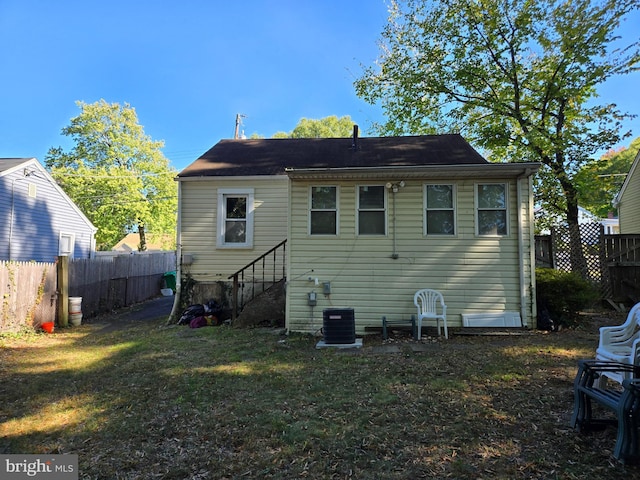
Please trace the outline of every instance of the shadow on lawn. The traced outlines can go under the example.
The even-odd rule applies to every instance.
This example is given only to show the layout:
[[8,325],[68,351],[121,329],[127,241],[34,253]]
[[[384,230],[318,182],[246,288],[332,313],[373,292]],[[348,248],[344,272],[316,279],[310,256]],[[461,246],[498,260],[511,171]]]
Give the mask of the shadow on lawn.
[[317,339],[299,334],[285,337],[259,330],[236,330],[225,327],[202,328],[164,327],[164,318],[128,328],[99,333],[98,324],[10,346],[1,351],[4,368],[0,372],[3,403],[0,448],[4,453],[78,453],[82,478],[241,478],[392,478],[604,478],[638,471],[610,462],[616,432],[587,436],[576,435],[568,425],[573,405],[572,382],[577,359],[588,355],[595,346],[593,332],[570,332],[522,337],[453,337],[421,351],[403,347],[396,353],[380,353],[380,336],[365,337],[364,347],[356,353],[314,349]]

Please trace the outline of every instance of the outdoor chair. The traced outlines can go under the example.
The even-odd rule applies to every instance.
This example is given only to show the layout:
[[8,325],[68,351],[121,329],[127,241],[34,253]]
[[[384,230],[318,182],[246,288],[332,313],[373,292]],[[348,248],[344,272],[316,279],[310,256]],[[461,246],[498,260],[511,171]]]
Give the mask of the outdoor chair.
[[[446,311],[447,307],[444,301],[442,294],[438,291],[431,289],[423,289],[416,292],[414,296],[414,303],[418,309],[417,322],[417,338],[421,339],[422,320],[435,320],[438,333],[441,336],[441,332],[440,319],[444,328],[444,335],[448,340],[448,333],[446,319]],[[438,305],[441,312],[438,315]]]
[[[612,326],[600,327],[599,331],[600,333],[599,343],[596,353],[596,360],[620,362],[625,364],[636,365],[640,365],[640,302],[630,309],[630,311],[625,322],[621,325],[617,326]],[[602,377],[607,377],[621,384],[625,379],[630,378],[628,373],[622,373],[614,371],[607,371],[602,374]]]

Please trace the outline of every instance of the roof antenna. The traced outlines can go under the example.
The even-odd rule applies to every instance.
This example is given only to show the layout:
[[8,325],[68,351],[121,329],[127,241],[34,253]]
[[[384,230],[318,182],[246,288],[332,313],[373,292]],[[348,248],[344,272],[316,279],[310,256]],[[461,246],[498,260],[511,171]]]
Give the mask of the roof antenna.
[[236,114],[235,128],[234,135],[234,139],[239,139],[240,137],[240,125],[242,125],[242,118],[246,118],[247,116],[243,114]]
[[355,151],[359,150],[358,139],[358,125],[354,124],[353,127],[353,133],[352,144],[351,149]]

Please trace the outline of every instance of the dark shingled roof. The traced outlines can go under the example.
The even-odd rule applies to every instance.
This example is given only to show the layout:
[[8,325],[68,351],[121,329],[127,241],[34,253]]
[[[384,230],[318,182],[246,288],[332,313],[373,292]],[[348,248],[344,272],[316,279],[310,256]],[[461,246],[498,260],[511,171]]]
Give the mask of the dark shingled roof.
[[254,139],[232,140],[222,140],[178,174],[178,178],[209,176],[285,175],[285,168],[303,169],[310,168],[335,168],[443,165],[454,165],[485,164],[489,163],[458,134],[392,137],[358,137],[355,149],[353,138]]
[[10,169],[34,159],[30,157],[31,158],[0,158],[0,173],[4,172]]

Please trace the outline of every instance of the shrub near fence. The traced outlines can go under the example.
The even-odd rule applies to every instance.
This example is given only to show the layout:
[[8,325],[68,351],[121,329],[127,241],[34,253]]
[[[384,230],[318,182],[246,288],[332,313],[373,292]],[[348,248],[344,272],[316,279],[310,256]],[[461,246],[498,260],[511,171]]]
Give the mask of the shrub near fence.
[[[581,241],[577,255],[567,227],[558,227],[553,229],[551,235],[535,235],[536,267],[556,268],[561,271],[578,273],[586,279],[599,286],[603,297],[618,302],[635,304],[640,300],[640,235],[618,234],[605,234],[601,224],[583,224],[579,229]],[[579,265],[574,265],[575,260],[580,260]]]
[[0,332],[17,332],[24,328],[39,327],[42,323],[54,321],[56,314],[56,265],[52,263],[18,262],[9,262],[1,261],[0,266],[0,297],[2,301],[0,312]]

